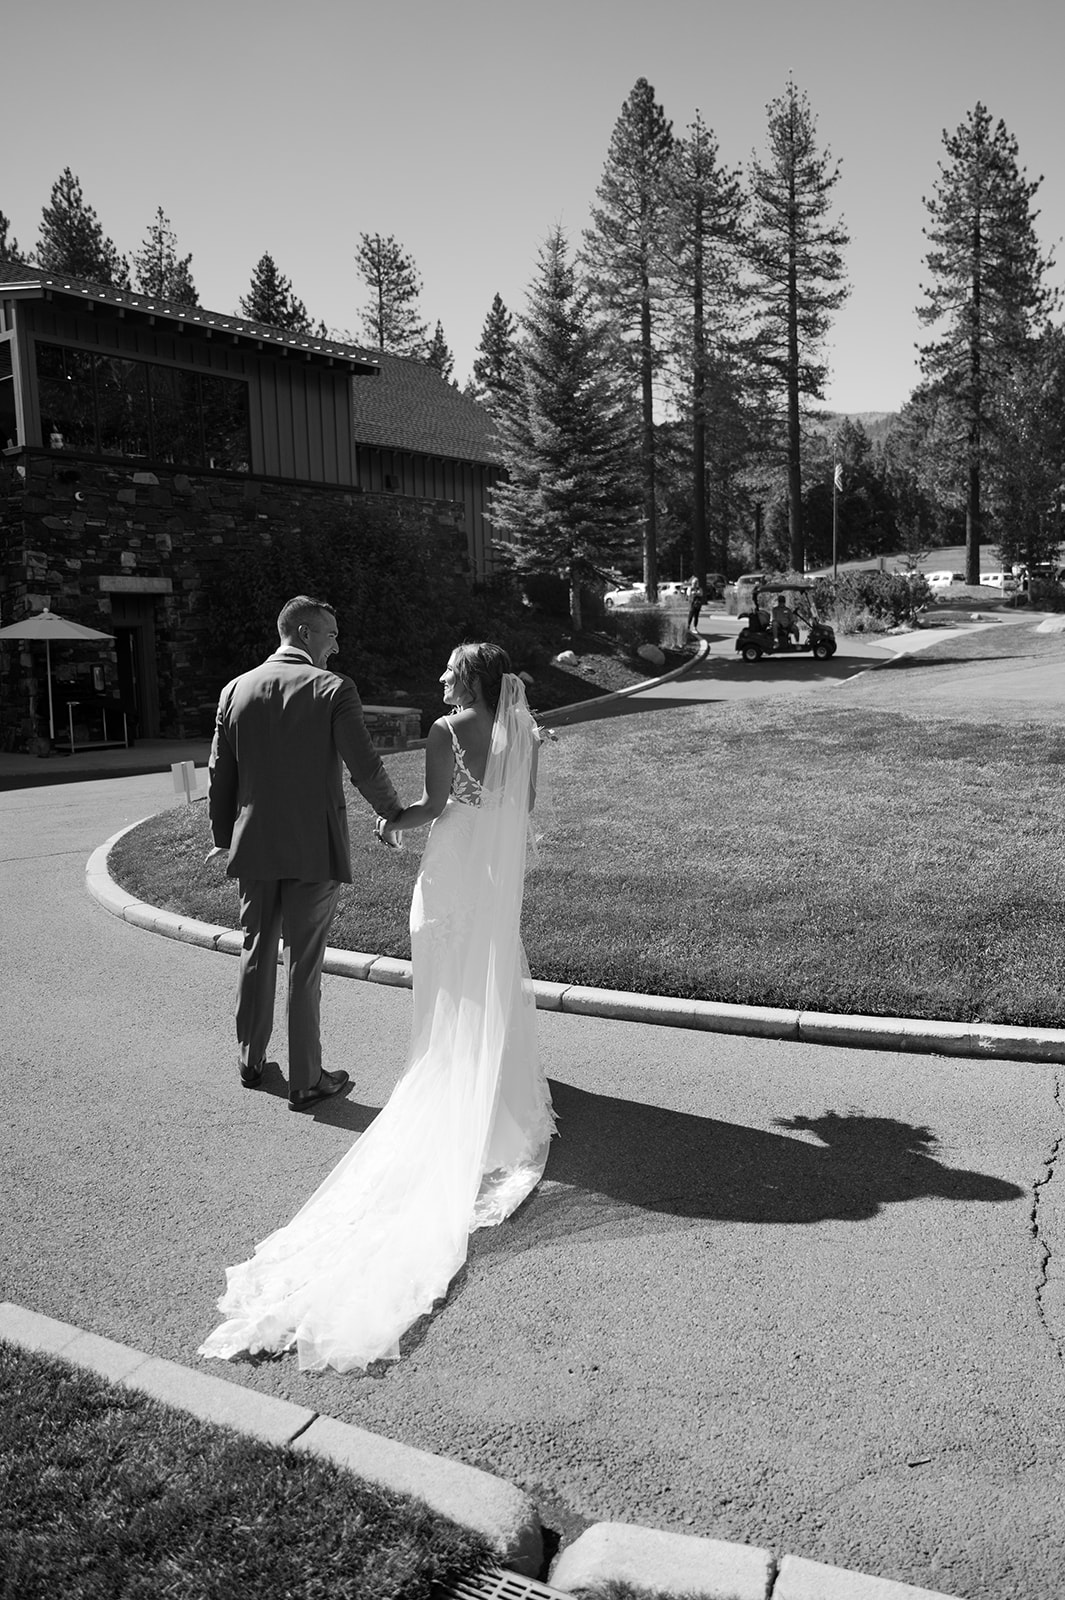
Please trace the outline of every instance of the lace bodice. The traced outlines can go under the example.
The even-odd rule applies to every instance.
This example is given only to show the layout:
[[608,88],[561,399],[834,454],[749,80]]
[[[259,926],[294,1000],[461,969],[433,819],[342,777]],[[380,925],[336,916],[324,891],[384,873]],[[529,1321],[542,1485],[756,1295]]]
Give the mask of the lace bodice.
[[449,797],[460,803],[475,806],[481,806],[483,786],[470,772],[465,762],[462,748],[458,740],[453,724],[448,723],[455,760],[455,768],[453,773]]

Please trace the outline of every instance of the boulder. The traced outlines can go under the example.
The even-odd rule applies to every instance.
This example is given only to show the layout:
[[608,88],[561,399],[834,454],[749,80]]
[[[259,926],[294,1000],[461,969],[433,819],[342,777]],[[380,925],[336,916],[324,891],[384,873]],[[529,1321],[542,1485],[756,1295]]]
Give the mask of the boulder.
[[554,664],[572,666],[577,664],[578,658],[572,650],[566,649],[556,655],[553,659]]
[[661,666],[665,664],[666,657],[659,647],[648,642],[639,647],[637,653],[640,658],[655,666]]

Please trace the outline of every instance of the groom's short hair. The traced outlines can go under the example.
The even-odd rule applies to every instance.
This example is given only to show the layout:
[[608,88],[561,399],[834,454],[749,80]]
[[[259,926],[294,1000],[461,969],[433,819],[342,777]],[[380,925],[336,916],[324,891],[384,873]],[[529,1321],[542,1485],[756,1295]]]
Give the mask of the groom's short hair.
[[298,595],[287,602],[282,608],[277,619],[278,635],[283,639],[294,636],[300,626],[315,622],[323,611],[335,618],[335,610],[328,602],[305,595]]

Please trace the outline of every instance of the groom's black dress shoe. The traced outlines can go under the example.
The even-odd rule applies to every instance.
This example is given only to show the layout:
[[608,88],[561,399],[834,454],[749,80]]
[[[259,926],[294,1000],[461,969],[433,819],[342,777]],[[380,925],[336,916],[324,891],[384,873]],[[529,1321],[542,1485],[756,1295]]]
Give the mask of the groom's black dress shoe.
[[247,1088],[255,1088],[261,1084],[266,1063],[265,1058],[255,1063],[241,1064],[239,1069],[242,1085]]
[[346,1087],[349,1081],[348,1071],[341,1070],[334,1072],[322,1072],[319,1080],[312,1088],[290,1091],[288,1099],[289,1109],[295,1111],[305,1110],[320,1100],[336,1094]]

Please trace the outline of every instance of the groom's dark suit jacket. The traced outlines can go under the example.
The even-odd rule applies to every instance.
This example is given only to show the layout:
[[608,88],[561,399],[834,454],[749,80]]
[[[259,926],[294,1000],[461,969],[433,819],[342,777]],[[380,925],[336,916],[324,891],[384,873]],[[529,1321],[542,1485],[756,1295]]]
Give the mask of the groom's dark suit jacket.
[[214,844],[229,849],[228,875],[240,878],[351,882],[351,858],[341,764],[375,812],[390,818],[401,810],[400,801],[366,730],[360,699],[352,679],[313,666],[301,652],[283,646],[263,663],[230,682],[221,693],[209,766],[209,808]]

